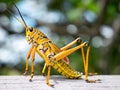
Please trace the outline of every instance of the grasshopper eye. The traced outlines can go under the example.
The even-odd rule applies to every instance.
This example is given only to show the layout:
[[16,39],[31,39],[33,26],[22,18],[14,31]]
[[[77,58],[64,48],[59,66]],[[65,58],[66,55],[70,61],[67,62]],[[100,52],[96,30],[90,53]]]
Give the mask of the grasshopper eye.
[[32,26],[30,29],[30,32],[34,31],[33,30]]

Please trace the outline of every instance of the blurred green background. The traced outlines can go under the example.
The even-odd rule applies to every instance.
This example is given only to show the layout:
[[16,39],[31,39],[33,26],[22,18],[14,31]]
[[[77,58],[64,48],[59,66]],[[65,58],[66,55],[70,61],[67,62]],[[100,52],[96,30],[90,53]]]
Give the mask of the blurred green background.
[[[20,10],[27,24],[27,25],[35,27],[42,31],[44,33],[55,42],[57,46],[62,47],[66,45],[78,37],[80,37],[85,41],[89,41],[92,36],[91,47],[89,62],[89,72],[98,72],[98,74],[120,74],[120,0],[16,0],[15,2],[18,7]],[[6,9],[8,8],[12,11],[14,15],[20,18],[17,11],[14,6],[11,0],[0,0],[0,75],[21,75],[24,73],[25,67],[25,59],[28,51],[30,47],[31,46],[27,44],[25,37],[25,30],[23,26],[10,14],[8,13]],[[70,60],[70,66],[78,71],[84,72],[84,69],[80,49],[69,56]],[[37,55],[36,54],[35,65],[35,74],[39,76],[44,65],[44,62],[42,58]],[[52,74],[58,74],[56,70],[52,69],[51,75]],[[29,71],[31,64],[31,60],[29,60]]]

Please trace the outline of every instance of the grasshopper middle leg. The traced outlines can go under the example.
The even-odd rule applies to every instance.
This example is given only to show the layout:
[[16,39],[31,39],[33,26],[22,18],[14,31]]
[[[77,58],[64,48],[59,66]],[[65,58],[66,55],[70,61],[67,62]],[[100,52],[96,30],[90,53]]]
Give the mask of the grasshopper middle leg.
[[45,62],[43,69],[42,70],[42,75],[45,76],[45,71],[47,66]]

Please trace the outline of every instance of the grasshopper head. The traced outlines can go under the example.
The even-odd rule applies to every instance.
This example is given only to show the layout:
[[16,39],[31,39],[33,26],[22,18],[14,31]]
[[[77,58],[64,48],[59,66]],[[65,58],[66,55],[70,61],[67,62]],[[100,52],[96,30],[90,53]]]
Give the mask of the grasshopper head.
[[32,27],[26,27],[26,39],[29,44],[33,41],[33,36],[35,32],[35,29]]
[[18,22],[20,22],[22,25],[26,30],[26,37],[27,41],[29,44],[33,41],[33,37],[35,30],[33,27],[28,27],[19,9],[16,5],[17,4],[14,4],[21,18],[21,20],[20,20],[13,14],[12,13],[12,12],[8,10],[8,12],[14,16]]

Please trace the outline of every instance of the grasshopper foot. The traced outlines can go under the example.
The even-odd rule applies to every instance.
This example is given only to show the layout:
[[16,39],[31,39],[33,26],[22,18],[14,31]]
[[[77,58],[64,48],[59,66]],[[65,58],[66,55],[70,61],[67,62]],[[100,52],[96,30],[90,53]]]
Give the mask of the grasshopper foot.
[[53,87],[54,87],[54,85],[49,83],[47,83],[48,86]]
[[95,80],[86,80],[87,83],[96,83],[102,81],[99,79]]
[[42,75],[45,76],[46,76],[45,72],[42,71]]
[[32,82],[32,79],[30,77],[29,81]]
[[26,76],[28,72],[28,71],[27,69],[23,75]]
[[46,76],[46,74],[44,73],[41,74],[44,76]]
[[32,73],[29,80],[31,83],[34,73]]

